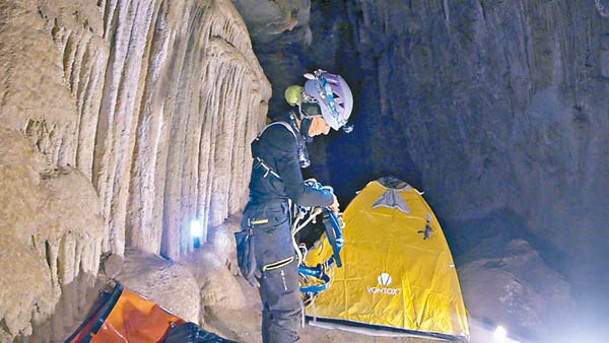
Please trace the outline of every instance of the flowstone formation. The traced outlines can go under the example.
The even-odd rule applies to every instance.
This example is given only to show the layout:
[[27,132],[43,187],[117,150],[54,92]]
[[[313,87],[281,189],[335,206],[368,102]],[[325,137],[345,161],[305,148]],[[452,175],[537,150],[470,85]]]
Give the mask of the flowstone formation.
[[[3,2],[0,6],[0,110],[0,205],[0,274],[5,275],[0,282],[0,341],[5,342],[38,333],[38,340],[62,340],[61,333],[68,329],[58,318],[82,320],[87,310],[88,292],[96,283],[101,255],[122,258],[126,249],[134,249],[176,260],[194,250],[190,227],[194,220],[204,229],[219,227],[229,215],[239,212],[245,200],[251,161],[249,143],[265,122],[270,86],[253,52],[246,26],[229,0],[183,1],[106,0],[102,1],[43,0],[32,2]],[[197,321],[199,305],[184,312],[189,319]],[[197,294],[201,289],[193,283],[190,289]],[[205,229],[198,240],[206,243]],[[120,266],[111,272],[115,276],[120,273]]]
[[[0,268],[3,276],[0,281],[0,317],[3,321],[0,331],[0,342],[10,342],[14,336],[27,336],[32,334],[33,325],[42,325],[48,321],[65,290],[69,289],[86,278],[85,288],[92,285],[91,281],[95,279],[99,265],[105,228],[101,214],[101,205],[95,191],[86,177],[76,170],[66,169],[49,169],[42,156],[35,146],[20,133],[0,127],[0,139],[3,143],[0,149],[0,209],[0,226],[2,230],[0,237]],[[76,301],[69,305],[71,313],[81,314],[87,308],[82,308],[83,304]]]

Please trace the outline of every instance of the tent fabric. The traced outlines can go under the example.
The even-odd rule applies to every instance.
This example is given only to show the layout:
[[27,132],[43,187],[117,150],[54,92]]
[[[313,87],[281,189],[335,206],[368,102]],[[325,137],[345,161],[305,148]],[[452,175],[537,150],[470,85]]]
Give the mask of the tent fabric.
[[123,289],[118,283],[110,297],[82,326],[66,342],[74,343],[85,342],[160,342],[171,327],[185,323],[184,320],[170,313],[155,303],[127,289]]
[[[330,322],[366,326],[459,340],[469,340],[469,329],[466,311],[457,274],[450,250],[438,221],[429,205],[414,187],[405,187],[394,179],[388,183],[376,181],[371,182],[354,198],[345,211],[344,245],[341,255],[343,267],[334,269],[333,283],[327,290],[319,294],[313,305],[306,307],[307,316]],[[383,199],[385,194],[394,194],[405,203],[410,211],[405,213],[399,206],[373,206],[379,199]],[[320,244],[321,249],[311,250],[305,260],[312,262],[326,258],[329,250]],[[426,224],[432,228],[431,237],[424,239]],[[400,185],[400,189],[388,188],[387,184]]]
[[397,189],[387,189],[383,194],[373,205],[372,207],[375,208],[380,206],[384,206],[390,208],[396,208],[407,214],[410,213],[410,210]]
[[92,313],[65,342],[70,343],[172,343],[183,342],[200,343],[204,342],[211,343],[235,343],[198,327],[196,324],[188,322],[172,314],[154,302],[143,297],[132,291],[123,288],[120,283],[116,283],[112,293],[102,293],[97,306]]

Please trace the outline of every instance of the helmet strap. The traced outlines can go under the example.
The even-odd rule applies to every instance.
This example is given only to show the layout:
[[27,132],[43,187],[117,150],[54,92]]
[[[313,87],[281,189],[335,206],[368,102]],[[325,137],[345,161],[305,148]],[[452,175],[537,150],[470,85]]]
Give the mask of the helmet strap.
[[[289,124],[300,137],[296,137],[297,144],[298,148],[298,157],[300,164],[301,168],[305,168],[310,165],[310,161],[306,144],[313,139],[304,134],[302,134],[303,122],[301,119],[301,127],[299,130],[297,123],[296,113],[291,111],[288,117]],[[307,129],[306,129],[308,134],[308,127],[311,127],[309,122]]]
[[313,139],[309,135],[309,130],[311,126],[313,119],[312,117],[306,117],[301,120],[300,131],[301,135],[305,138],[307,142],[311,142]]

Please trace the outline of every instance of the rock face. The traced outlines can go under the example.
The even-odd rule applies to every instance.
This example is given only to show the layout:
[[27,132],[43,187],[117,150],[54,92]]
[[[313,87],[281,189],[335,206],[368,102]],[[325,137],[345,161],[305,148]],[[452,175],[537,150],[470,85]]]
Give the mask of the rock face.
[[[106,229],[101,214],[101,204],[88,179],[80,171],[69,169],[47,169],[42,154],[22,133],[0,127],[0,167],[0,226],[2,230],[0,237],[0,270],[2,274],[0,281],[0,317],[4,325],[0,326],[0,342],[10,342],[15,335],[31,335],[33,326],[46,323],[66,290],[73,289],[76,284],[82,284],[84,289],[91,286],[97,274]],[[75,312],[82,313],[83,309],[77,310],[80,303],[75,289],[74,299],[69,306]]]
[[317,18],[311,18],[311,10],[312,6],[310,0],[280,0],[276,1],[260,0],[232,0],[247,24],[257,56],[263,66],[265,72],[271,80],[273,97],[269,101],[269,117],[273,118],[277,116],[281,110],[285,110],[283,95],[286,87],[292,84],[299,84],[302,80],[303,65],[310,59],[311,50],[306,50],[313,37],[309,22]]
[[3,16],[11,19],[3,22],[3,102],[0,111],[3,126],[24,132],[44,155],[49,165],[75,167],[89,177],[103,204],[103,214],[108,226],[105,248],[120,254],[126,245],[174,258],[192,249],[188,230],[192,218],[216,226],[241,206],[245,192],[249,160],[246,146],[264,122],[270,90],[269,85],[251,49],[247,29],[229,1],[191,1],[174,4],[158,1],[101,1],[84,5],[69,1],[42,1],[38,6],[7,4],[2,6]]
[[520,335],[519,339],[548,342],[557,341],[570,331],[565,326],[576,309],[572,299],[569,285],[561,276],[547,267],[536,250],[524,240],[517,239],[506,242],[489,239],[482,244],[473,258],[460,269],[460,276],[470,316],[488,324],[493,328],[498,325],[508,328],[510,333]]
[[349,16],[358,40],[357,50],[362,52],[360,76],[348,71],[355,83],[363,81],[367,86],[359,99],[358,113],[375,113],[357,116],[356,123],[364,132],[366,144],[364,166],[373,174],[395,173],[420,184],[444,215],[454,221],[483,217],[499,209],[510,208],[527,220],[528,229],[545,238],[564,251],[596,240],[594,252],[606,248],[607,240],[606,230],[599,229],[609,219],[605,207],[609,200],[608,167],[609,153],[602,148],[609,143],[606,132],[609,127],[607,95],[609,80],[603,77],[606,33],[609,23],[591,2],[555,1],[468,1],[460,3],[445,1],[432,4],[420,2],[409,7],[392,2],[361,3],[350,8]]
[[[127,247],[176,259],[194,249],[189,224],[196,219],[205,227],[217,226],[244,205],[251,162],[249,143],[265,122],[270,86],[252,50],[247,28],[229,0],[179,1],[106,0],[100,1],[43,0],[33,2],[3,2],[0,6],[0,158],[0,269],[5,276],[0,282],[0,341],[12,341],[15,336],[32,334],[32,323],[54,327],[47,319],[56,306],[61,307],[63,296],[91,286],[97,275],[102,252],[121,257]],[[78,307],[83,301],[69,298],[66,302]],[[86,313],[85,309],[73,308],[71,312]],[[188,319],[199,316],[188,311]]]
[[199,289],[193,276],[186,267],[167,261],[157,255],[128,250],[121,273],[117,277],[123,286],[149,299],[153,299],[158,304],[172,313],[188,321],[199,323],[201,311]]
[[[495,213],[511,213],[520,224],[507,229],[528,240],[537,239],[558,250],[564,262],[559,268],[572,284],[582,313],[596,313],[593,319],[575,319],[595,327],[609,316],[602,290],[609,277],[603,262],[608,258],[609,231],[604,228],[609,219],[609,150],[603,148],[609,144],[609,81],[606,77],[606,44],[609,21],[599,10],[599,2],[577,1],[526,1],[413,2],[409,7],[395,2],[359,2],[347,7],[347,17],[354,33],[354,47],[345,52],[345,60],[355,55],[361,68],[341,69],[342,56],[337,59],[337,66],[360,90],[354,118],[358,140],[363,140],[359,161],[353,158],[352,138],[343,139],[329,155],[339,170],[362,170],[356,177],[395,174],[424,190],[431,204],[444,221],[449,238],[456,242],[489,230],[463,225],[472,221],[495,217]],[[335,177],[336,189],[354,189],[361,180]]]

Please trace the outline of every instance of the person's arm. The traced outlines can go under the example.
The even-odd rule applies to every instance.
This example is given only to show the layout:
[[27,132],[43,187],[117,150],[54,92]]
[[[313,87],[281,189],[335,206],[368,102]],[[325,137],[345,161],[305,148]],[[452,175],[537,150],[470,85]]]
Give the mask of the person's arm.
[[324,207],[333,205],[336,200],[334,194],[330,191],[326,189],[316,189],[306,185],[303,179],[302,173],[298,159],[297,143],[293,135],[285,127],[277,125],[276,132],[271,143],[277,152],[276,162],[278,175],[280,175],[288,197],[297,204],[301,206],[320,206]]

